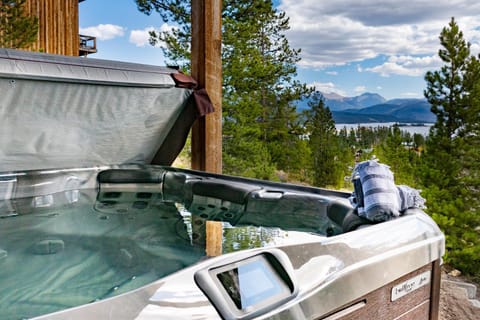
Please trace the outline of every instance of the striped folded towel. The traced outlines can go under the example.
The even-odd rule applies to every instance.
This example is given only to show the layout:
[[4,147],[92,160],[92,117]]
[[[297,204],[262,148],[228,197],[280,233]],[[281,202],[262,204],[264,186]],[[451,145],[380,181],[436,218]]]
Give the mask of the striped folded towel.
[[400,216],[407,208],[424,208],[425,199],[421,197],[418,190],[405,186],[396,186],[394,182],[394,177],[389,167],[374,160],[369,160],[357,164],[354,170],[352,178],[354,186],[354,191],[350,199],[351,203],[357,208],[358,215],[375,222],[385,221]]

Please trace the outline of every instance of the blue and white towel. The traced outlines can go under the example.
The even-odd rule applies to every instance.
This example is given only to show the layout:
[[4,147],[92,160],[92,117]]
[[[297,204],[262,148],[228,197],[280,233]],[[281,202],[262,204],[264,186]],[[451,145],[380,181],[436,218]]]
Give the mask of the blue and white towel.
[[354,191],[350,200],[357,209],[358,215],[376,222],[389,220],[399,216],[408,208],[424,208],[425,199],[421,197],[418,190],[405,186],[396,186],[394,182],[394,178],[393,174],[388,166],[373,160],[369,160],[356,164],[352,178],[354,186]]
[[410,208],[418,208],[422,209],[426,208],[425,205],[425,199],[420,195],[420,191],[411,187],[403,185],[399,185],[397,188],[399,192],[400,202],[400,212],[404,212],[406,210]]

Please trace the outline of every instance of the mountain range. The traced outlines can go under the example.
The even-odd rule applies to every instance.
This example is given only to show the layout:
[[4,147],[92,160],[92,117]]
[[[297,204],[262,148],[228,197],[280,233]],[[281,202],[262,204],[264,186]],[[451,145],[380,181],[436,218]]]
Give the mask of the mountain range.
[[[337,124],[344,123],[360,123],[383,122],[416,123],[435,123],[436,117],[430,110],[430,104],[424,99],[397,99],[387,100],[379,94],[367,92],[355,97],[346,97],[333,93],[322,94],[324,98],[325,105],[329,107],[332,112],[332,116]],[[298,103],[297,108],[299,110],[309,109],[308,102],[304,100]]]

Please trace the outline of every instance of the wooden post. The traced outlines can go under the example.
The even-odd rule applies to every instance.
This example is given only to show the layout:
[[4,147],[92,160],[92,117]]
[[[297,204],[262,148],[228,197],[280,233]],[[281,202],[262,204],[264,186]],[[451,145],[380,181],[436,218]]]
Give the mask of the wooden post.
[[429,320],[438,320],[440,311],[440,298],[441,276],[441,270],[440,259],[436,259],[432,264],[432,273],[431,286],[430,301]]
[[206,221],[206,255],[211,257],[216,256],[222,255],[222,248],[223,230],[223,226],[222,222],[216,221]]
[[205,171],[215,173],[221,173],[222,169],[222,110],[221,106],[222,94],[222,85],[221,40],[221,22],[222,0],[191,0],[192,46],[191,61],[192,75],[198,82],[201,87],[205,87],[215,108],[215,112],[197,120],[192,128],[192,169]]

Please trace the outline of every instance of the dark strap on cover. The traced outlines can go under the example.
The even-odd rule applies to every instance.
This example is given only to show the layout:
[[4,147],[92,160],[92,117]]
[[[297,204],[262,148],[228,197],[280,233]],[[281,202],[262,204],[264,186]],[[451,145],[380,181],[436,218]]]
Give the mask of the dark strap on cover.
[[152,164],[165,165],[171,165],[184,146],[190,129],[197,118],[205,116],[206,114],[214,112],[214,108],[208,95],[204,88],[198,88],[198,84],[196,80],[190,76],[189,76],[179,72],[175,73],[171,73],[171,75],[176,84],[176,87],[180,88],[193,89],[193,94],[188,101],[174,125],[169,132],[162,145],[155,155],[151,162]]
[[204,88],[200,88],[196,80],[190,76],[186,75],[182,73],[178,72],[179,73],[172,73],[171,75],[176,84],[176,87],[183,88],[193,89],[194,91],[193,95],[194,95],[195,104],[197,109],[197,117],[202,117],[209,113],[214,112],[214,108],[209,97],[207,92]]

